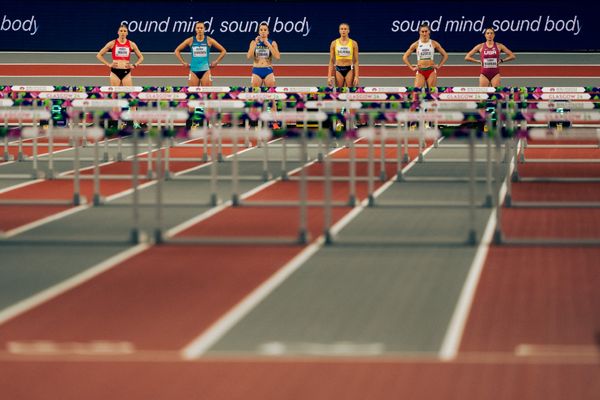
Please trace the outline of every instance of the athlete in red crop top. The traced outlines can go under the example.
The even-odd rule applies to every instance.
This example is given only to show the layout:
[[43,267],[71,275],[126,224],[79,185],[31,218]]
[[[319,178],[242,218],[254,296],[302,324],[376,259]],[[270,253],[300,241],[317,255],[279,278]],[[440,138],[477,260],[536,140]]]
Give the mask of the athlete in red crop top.
[[[486,42],[477,45],[465,56],[465,60],[476,63],[481,65],[479,84],[480,87],[487,87],[489,86],[496,87],[500,86],[500,73],[499,64],[515,59],[516,57],[512,51],[502,44],[494,41],[495,36],[495,32],[493,28],[487,28],[485,31]],[[479,53],[481,59],[474,58],[475,53]],[[508,56],[501,58],[502,51]]]
[[[104,46],[96,56],[98,60],[111,69],[110,76],[110,85],[115,86],[133,86],[130,72],[143,62],[144,57],[135,43],[127,39],[128,30],[125,25],[121,25],[118,30],[118,38],[110,41]],[[104,56],[110,50],[112,54],[112,63],[107,62]],[[138,58],[135,63],[131,64],[130,59],[132,50]]]

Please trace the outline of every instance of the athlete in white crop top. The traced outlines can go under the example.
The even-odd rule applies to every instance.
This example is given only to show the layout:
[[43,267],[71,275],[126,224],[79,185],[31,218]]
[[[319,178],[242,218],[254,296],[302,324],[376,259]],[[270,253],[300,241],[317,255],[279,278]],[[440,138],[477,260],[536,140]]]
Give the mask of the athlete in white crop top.
[[[403,56],[404,63],[416,73],[414,84],[416,88],[426,86],[430,88],[436,86],[437,80],[437,71],[447,62],[448,55],[441,45],[436,41],[430,39],[430,27],[426,24],[421,24],[419,31],[420,38],[410,46]],[[417,65],[412,65],[409,60],[409,57],[413,52],[417,52]],[[434,58],[436,49],[441,54],[442,60],[436,65]]]

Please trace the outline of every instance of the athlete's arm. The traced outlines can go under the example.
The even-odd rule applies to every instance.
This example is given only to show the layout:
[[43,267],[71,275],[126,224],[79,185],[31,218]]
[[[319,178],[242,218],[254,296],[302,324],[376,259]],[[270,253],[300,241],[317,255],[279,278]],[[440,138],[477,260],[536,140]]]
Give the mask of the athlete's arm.
[[358,86],[359,80],[359,53],[358,44],[357,42],[353,40],[353,55],[354,75],[354,79],[353,86]]
[[227,53],[226,49],[214,39],[209,37],[208,42],[209,46],[214,47],[220,52],[220,53],[216,60],[210,63],[210,68],[217,66],[220,61],[224,58]]
[[412,65],[409,61],[409,56],[416,50],[417,42],[414,42],[407,50],[404,54],[402,59],[403,61],[411,70],[416,71],[417,67]]
[[329,85],[333,85],[335,81],[335,67],[334,69],[335,61],[335,40],[331,42],[330,47],[330,59],[328,69],[327,80]]
[[180,43],[174,51],[174,53],[175,57],[179,60],[182,65],[186,67],[189,67],[190,63],[189,65],[183,58],[181,54],[181,50],[182,51],[187,47],[191,46],[193,42],[193,38],[191,37],[186,39],[181,43]]
[[267,41],[269,40],[265,41],[266,44],[275,59],[280,60],[280,52],[277,44],[274,40],[271,44]]
[[142,63],[144,59],[143,55],[136,44],[133,42],[131,42],[130,41],[132,50],[133,50],[138,58],[138,60],[133,64],[132,65],[134,68],[138,66]]
[[254,57],[255,47],[256,49],[257,40],[255,39],[250,42],[249,49],[247,53],[247,58],[249,59]]
[[438,65],[437,64],[436,68],[439,69],[445,64],[448,59],[448,55],[446,51],[444,49],[437,41],[433,41],[433,45],[436,50],[442,55],[442,59]]
[[510,50],[507,47],[502,44],[498,43],[498,49],[503,52],[508,56],[503,59],[501,59],[501,62],[507,62],[516,59],[516,55]]
[[104,57],[105,54],[112,49],[112,46],[114,41],[110,41],[97,53],[96,57],[100,62],[108,67],[112,67],[112,64],[106,61]]
[[467,53],[464,59],[467,61],[479,64],[481,64],[481,61],[474,58],[473,55],[481,51],[482,44],[477,44],[472,50]]

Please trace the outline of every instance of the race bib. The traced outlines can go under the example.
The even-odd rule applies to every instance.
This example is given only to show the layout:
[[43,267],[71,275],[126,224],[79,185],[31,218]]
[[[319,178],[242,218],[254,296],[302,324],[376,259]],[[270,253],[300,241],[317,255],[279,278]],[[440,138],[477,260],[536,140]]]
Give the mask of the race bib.
[[483,63],[483,67],[489,69],[493,69],[497,68],[498,64],[497,58],[484,58]]
[[117,46],[115,50],[115,55],[118,57],[129,57],[130,53],[130,51],[129,47],[119,46]]
[[420,59],[424,60],[429,59],[433,59],[433,54],[429,48],[425,48],[420,50]]
[[261,58],[269,58],[270,54],[270,52],[268,48],[258,48],[258,46],[255,50],[255,53],[256,57]]
[[338,49],[338,56],[341,57],[349,57],[351,54],[350,47],[348,46],[340,46],[336,49]]
[[192,46],[192,51],[193,57],[206,57],[208,49],[207,46],[194,46],[193,48]]

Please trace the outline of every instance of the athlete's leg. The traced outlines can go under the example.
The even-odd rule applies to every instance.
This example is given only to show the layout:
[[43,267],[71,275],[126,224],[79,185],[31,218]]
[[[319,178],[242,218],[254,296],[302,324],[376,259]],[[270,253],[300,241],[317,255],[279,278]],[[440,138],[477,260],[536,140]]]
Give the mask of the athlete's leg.
[[348,72],[345,78],[345,82],[344,82],[346,87],[353,87],[354,75],[354,70],[352,70]]
[[425,77],[421,74],[417,72],[415,77],[414,86],[418,88],[421,88],[425,86],[426,82]]
[[201,80],[200,81],[202,86],[212,86],[212,78],[210,70],[209,70],[205,72]]
[[128,73],[121,81],[121,86],[133,86],[132,78],[131,73]]
[[200,80],[196,74],[190,70],[188,78],[188,86],[199,86],[200,84]]
[[500,74],[497,74],[492,78],[491,83],[490,81],[492,87],[498,87],[500,86],[501,76]]
[[257,75],[256,74],[252,74],[251,82],[251,86],[254,87],[261,87],[262,85],[263,80]]
[[111,72],[109,77],[110,81],[110,85],[113,86],[121,86],[121,81],[115,74]]
[[275,81],[275,77],[274,73],[271,73],[264,78],[264,85],[267,87],[273,87],[276,85]]
[[479,87],[489,87],[491,82],[490,81],[485,75],[481,74],[479,77]]
[[336,86],[337,88],[341,88],[344,87],[345,79],[343,75],[338,71],[336,71]]
[[437,74],[436,70],[433,70],[431,74],[429,76],[427,80],[427,86],[430,88],[435,87],[437,84]]

